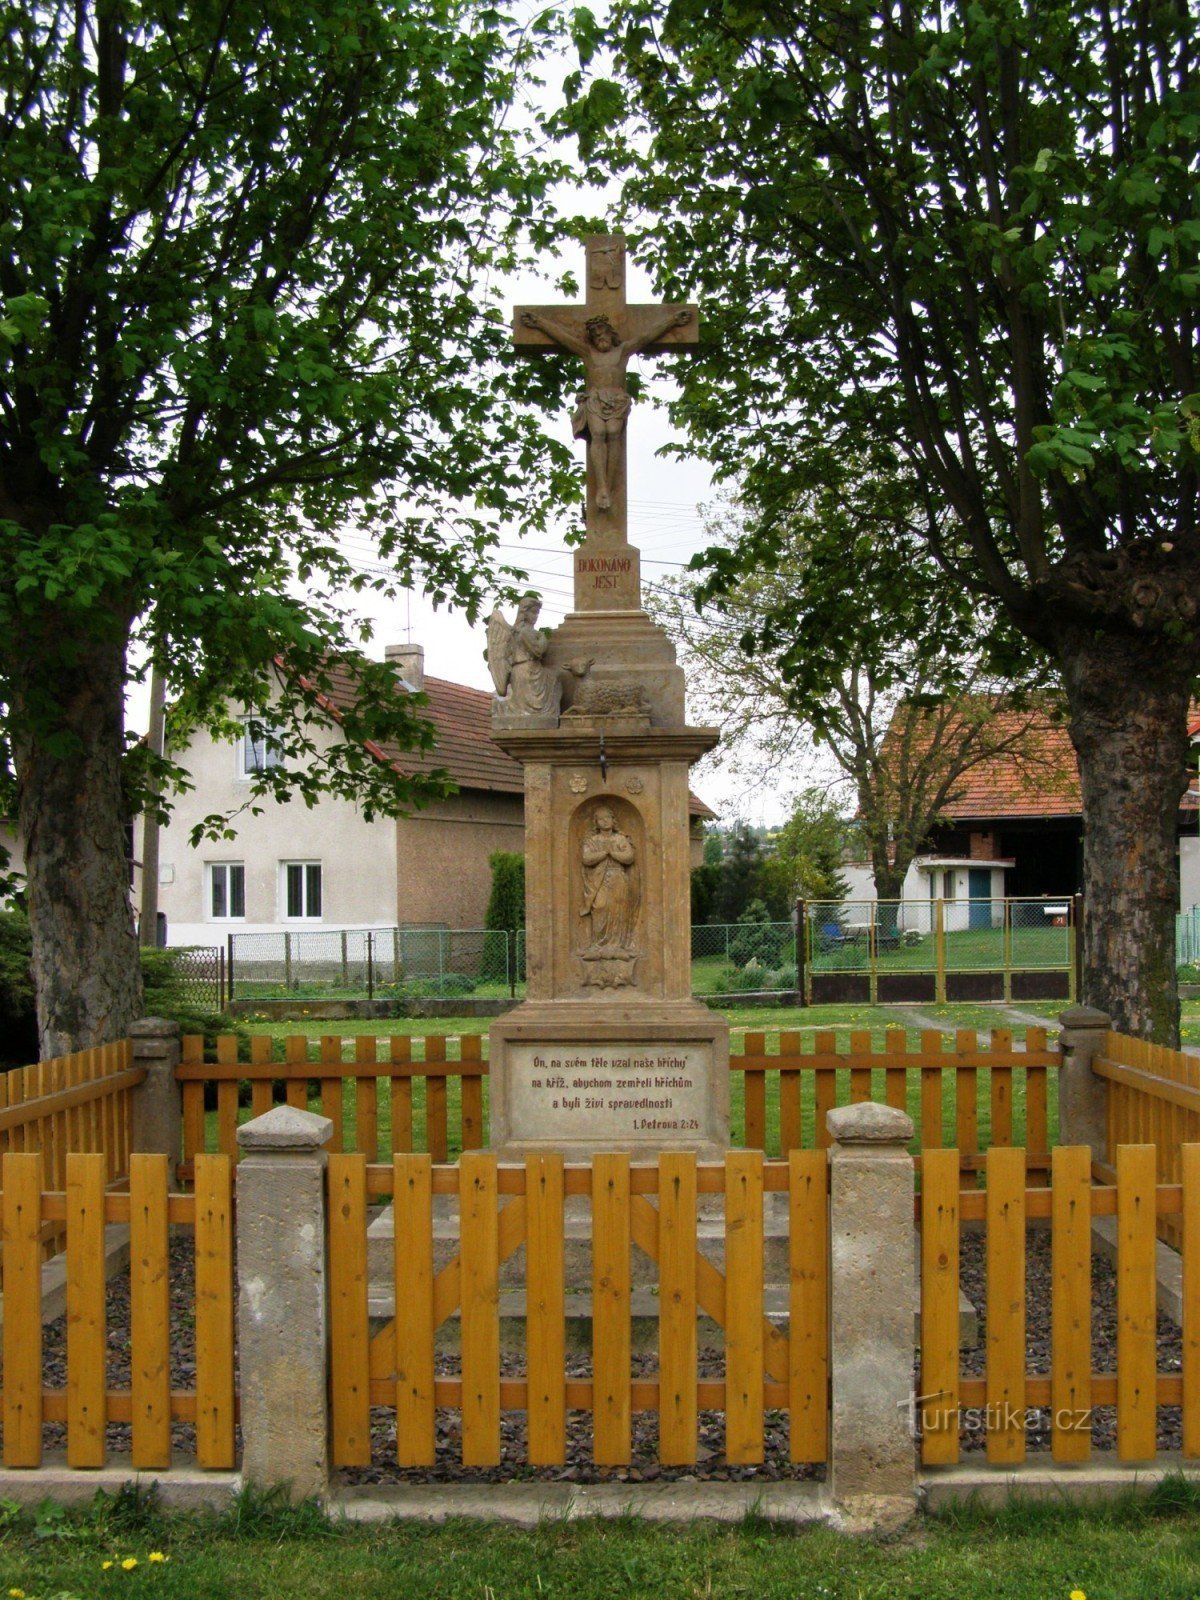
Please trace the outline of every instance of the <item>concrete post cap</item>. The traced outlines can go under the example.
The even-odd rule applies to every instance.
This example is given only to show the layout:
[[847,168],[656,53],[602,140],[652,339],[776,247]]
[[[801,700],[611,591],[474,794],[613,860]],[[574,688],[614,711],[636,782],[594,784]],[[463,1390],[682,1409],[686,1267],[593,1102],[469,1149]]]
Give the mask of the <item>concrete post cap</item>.
[[1058,1019],[1062,1028],[1072,1031],[1085,1030],[1108,1031],[1113,1024],[1110,1015],[1096,1008],[1081,1005],[1069,1008],[1060,1014]]
[[826,1120],[829,1133],[838,1144],[907,1145],[913,1136],[914,1126],[911,1117],[897,1108],[872,1102],[860,1103],[836,1108],[828,1112]]
[[246,1151],[298,1151],[317,1150],[327,1142],[333,1131],[333,1123],[329,1118],[285,1105],[281,1105],[239,1127],[236,1135],[238,1144]]
[[158,1017],[146,1017],[133,1021],[128,1027],[129,1036],[133,1038],[162,1037],[179,1038],[181,1031],[180,1024],[174,1020]]

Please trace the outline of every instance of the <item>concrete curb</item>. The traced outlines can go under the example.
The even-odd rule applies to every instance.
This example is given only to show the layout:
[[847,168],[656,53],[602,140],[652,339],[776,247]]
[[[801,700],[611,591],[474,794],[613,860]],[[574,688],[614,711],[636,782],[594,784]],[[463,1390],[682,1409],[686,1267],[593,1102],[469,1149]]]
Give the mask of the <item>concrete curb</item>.
[[615,1519],[629,1516],[648,1523],[675,1523],[704,1520],[736,1524],[752,1514],[773,1522],[795,1524],[834,1521],[825,1485],[819,1482],[779,1483],[716,1483],[685,1479],[669,1484],[506,1484],[498,1485],[410,1484],[335,1491],[328,1503],[329,1514],[363,1522],[398,1520],[438,1523],[457,1518],[474,1518],[530,1529],[541,1524],[596,1518]]
[[84,1470],[67,1467],[64,1452],[48,1452],[42,1466],[35,1469],[0,1469],[0,1498],[26,1507],[36,1506],[47,1500],[71,1506],[89,1505],[99,1490],[112,1495],[127,1485],[137,1485],[148,1493],[154,1491],[157,1504],[166,1509],[183,1511],[224,1510],[243,1485],[239,1472],[204,1470],[190,1465],[161,1470],[136,1471],[126,1463],[114,1462],[103,1468]]
[[923,1508],[934,1513],[969,1498],[992,1510],[1013,1501],[1031,1500],[1070,1503],[1110,1500],[1130,1493],[1147,1494],[1166,1478],[1183,1476],[1193,1483],[1200,1483],[1200,1462],[1185,1459],[1178,1453],[1164,1454],[1153,1463],[1127,1464],[1105,1461],[1070,1464],[1051,1462],[1027,1462],[1015,1471],[1006,1466],[989,1467],[985,1464],[961,1464],[940,1468],[922,1468],[918,1491]]

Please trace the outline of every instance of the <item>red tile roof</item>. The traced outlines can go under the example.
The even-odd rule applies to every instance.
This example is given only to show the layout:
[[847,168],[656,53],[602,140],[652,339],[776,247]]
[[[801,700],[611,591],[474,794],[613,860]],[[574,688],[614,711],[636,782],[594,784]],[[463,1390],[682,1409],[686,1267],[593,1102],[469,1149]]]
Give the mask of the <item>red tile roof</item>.
[[[1074,817],[1083,813],[1077,761],[1065,725],[1048,721],[1029,725],[1024,736],[1022,754],[1007,753],[984,760],[964,773],[955,786],[956,795],[944,808],[948,818],[958,821],[993,818]],[[1029,720],[1028,712],[1000,711],[995,716],[997,738],[1017,734]]]
[[[1076,756],[1065,724],[1047,720],[1031,723],[1024,737],[1020,754],[1005,754],[983,761],[962,775],[956,786],[956,796],[943,808],[947,819],[958,822],[1010,818],[1061,818],[1082,816],[1081,790]],[[1018,733],[1030,714],[1003,710],[995,714],[997,737]],[[1195,811],[1199,798],[1195,781],[1180,801],[1181,810]],[[1200,732],[1200,720],[1194,714],[1188,728]]]
[[[423,774],[439,769],[446,771],[459,789],[524,795],[523,768],[496,745],[491,738],[491,713],[492,693],[426,675],[422,688],[429,702],[420,713],[435,729],[435,742],[429,750],[401,750],[397,747],[368,745],[374,755],[405,774]],[[354,687],[352,671],[342,663],[329,665],[331,695],[317,695],[320,702],[337,718],[341,709],[353,703]],[[689,793],[689,815],[710,819],[716,815],[701,799]]]

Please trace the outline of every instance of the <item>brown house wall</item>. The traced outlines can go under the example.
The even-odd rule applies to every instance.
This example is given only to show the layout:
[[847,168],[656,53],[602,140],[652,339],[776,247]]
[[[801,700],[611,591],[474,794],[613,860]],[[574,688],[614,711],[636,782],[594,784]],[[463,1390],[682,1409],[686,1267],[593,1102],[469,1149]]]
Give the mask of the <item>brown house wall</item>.
[[524,849],[523,797],[519,794],[459,793],[427,811],[397,821],[397,923],[441,924],[451,928],[482,928],[492,881],[487,857],[496,850],[520,851]]

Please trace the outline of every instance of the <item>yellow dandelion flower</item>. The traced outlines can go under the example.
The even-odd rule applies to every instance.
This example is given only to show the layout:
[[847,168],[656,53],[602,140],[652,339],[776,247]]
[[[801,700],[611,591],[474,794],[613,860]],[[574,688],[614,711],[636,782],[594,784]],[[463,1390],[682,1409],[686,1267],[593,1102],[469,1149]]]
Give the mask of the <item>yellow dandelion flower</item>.
[[161,1551],[152,1551],[148,1553],[148,1561],[152,1563],[164,1563],[170,1558]]
[[22,1588],[16,1587],[11,1587],[8,1592],[10,1600],[26,1600],[26,1593]]
[[1084,1590],[1076,1588],[1070,1592],[1069,1600],[1088,1600]]
[[122,1560],[121,1564],[123,1571],[131,1571],[138,1566],[137,1557],[129,1556]]
[[114,1564],[112,1559],[106,1559],[101,1564],[102,1570],[108,1570],[112,1568]]

